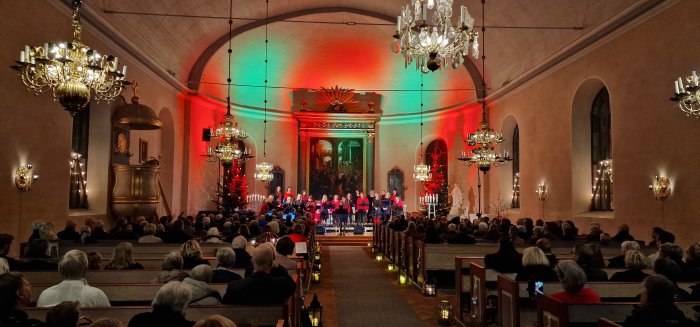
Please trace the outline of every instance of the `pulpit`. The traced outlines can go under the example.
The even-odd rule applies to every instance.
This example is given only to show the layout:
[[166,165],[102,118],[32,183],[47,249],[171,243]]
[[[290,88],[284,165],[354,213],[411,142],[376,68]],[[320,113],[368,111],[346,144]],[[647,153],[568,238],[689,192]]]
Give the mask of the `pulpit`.
[[160,168],[158,162],[152,163],[150,162],[142,165],[129,165],[113,164],[113,169],[115,178],[112,199],[112,208],[114,217],[125,217],[148,216],[152,215],[155,211],[159,202],[158,179]]

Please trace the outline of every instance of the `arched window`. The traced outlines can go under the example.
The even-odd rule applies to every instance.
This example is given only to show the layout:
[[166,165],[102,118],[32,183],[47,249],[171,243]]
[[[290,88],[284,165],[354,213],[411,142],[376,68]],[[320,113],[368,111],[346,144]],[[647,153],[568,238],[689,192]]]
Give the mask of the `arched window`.
[[513,132],[512,143],[512,182],[513,188],[512,193],[512,208],[520,208],[519,194],[520,190],[519,160],[519,129],[518,125],[516,125]]
[[603,87],[596,95],[593,102],[590,115],[591,129],[592,200],[591,205],[591,210],[613,210],[613,193],[612,160],[611,123],[611,117],[609,95],[607,89]]
[[448,191],[448,182],[447,178],[448,174],[448,155],[446,142],[443,140],[437,140],[430,142],[426,148],[425,158],[426,165],[431,166],[432,180],[424,185],[426,186],[438,188],[439,199],[447,199]]

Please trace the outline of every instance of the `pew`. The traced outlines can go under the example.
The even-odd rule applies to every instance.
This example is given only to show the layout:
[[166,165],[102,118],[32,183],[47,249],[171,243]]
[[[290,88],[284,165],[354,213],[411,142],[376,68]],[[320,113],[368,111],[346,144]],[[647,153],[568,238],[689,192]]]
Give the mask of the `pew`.
[[[463,322],[463,313],[465,308],[464,301],[465,303],[464,294],[467,293],[471,294],[470,301],[473,325],[478,326],[486,326],[485,318],[487,309],[491,308],[487,301],[488,295],[497,295],[497,289],[496,285],[498,276],[502,275],[510,277],[514,279],[516,275],[515,273],[503,274],[491,269],[486,269],[481,265],[468,261],[471,257],[455,257],[456,273],[456,286],[455,301],[459,315],[459,319]],[[469,274],[465,275],[462,269],[464,263],[467,263],[469,268]]]
[[[235,322],[251,321],[257,326],[294,327],[289,322],[289,304],[282,305],[254,305],[256,306],[236,305],[198,306],[188,307],[186,311],[186,319],[196,321],[215,314],[221,315],[230,319]],[[100,308],[81,308],[82,314],[93,320],[106,317],[116,319],[120,321],[126,326],[131,318],[138,313],[149,312],[153,309],[149,306],[126,306],[122,307]],[[47,313],[51,308],[26,308],[25,310],[30,317],[44,321]]]
[[[113,306],[120,305],[149,305],[162,285],[158,284],[99,284],[91,285],[100,289],[105,293],[110,302]],[[31,286],[32,288],[32,303],[36,302],[42,291],[54,285],[52,284],[35,284]],[[222,295],[226,293],[227,284],[209,284]]]
[[598,321],[598,326],[601,327],[623,327],[623,326],[614,322],[613,322],[606,318],[599,318]]
[[[634,307],[638,303],[634,302],[618,302],[595,304],[583,304],[569,305],[545,295],[537,297],[537,320],[538,326],[564,327],[567,326],[596,326],[599,321],[599,318],[604,317],[609,321],[614,322],[622,322],[630,313]],[[686,317],[693,319],[695,312],[692,306],[698,306],[700,302],[676,302],[677,307],[685,313]]]

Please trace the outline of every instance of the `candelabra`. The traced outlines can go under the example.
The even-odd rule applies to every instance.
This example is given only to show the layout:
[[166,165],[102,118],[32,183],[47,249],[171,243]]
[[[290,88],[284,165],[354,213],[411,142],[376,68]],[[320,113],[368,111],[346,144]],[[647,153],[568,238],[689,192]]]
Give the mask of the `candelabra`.
[[700,80],[696,71],[692,71],[691,75],[685,78],[686,82],[684,85],[683,79],[680,76],[675,82],[675,88],[674,97],[669,100],[679,103],[676,106],[688,116],[693,116],[696,118],[700,118]]

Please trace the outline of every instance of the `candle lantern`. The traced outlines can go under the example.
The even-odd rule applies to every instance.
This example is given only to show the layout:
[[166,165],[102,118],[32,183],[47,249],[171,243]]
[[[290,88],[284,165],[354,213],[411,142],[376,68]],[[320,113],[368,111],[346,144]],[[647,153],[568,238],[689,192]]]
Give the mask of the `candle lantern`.
[[319,272],[321,269],[321,264],[320,262],[316,262],[315,264],[314,262],[314,269],[317,269]]
[[428,296],[436,296],[436,287],[435,280],[431,277],[429,277],[426,281],[424,285],[423,291],[423,295]]
[[396,270],[396,266],[393,263],[389,262],[387,267],[388,271],[390,271],[391,272]]
[[314,260],[316,261],[320,261],[321,259],[321,254],[319,253],[315,253],[314,256]]
[[321,271],[320,270],[320,265],[314,265],[312,268],[312,282],[315,283],[319,283],[320,281],[320,275]]
[[381,262],[383,258],[382,254],[381,252],[377,252],[375,255],[375,259],[377,262]]
[[317,296],[315,293],[314,296],[308,308],[309,313],[309,317],[311,321],[311,326],[316,327],[322,327],[322,306],[318,300]]
[[442,325],[450,325],[452,320],[452,306],[449,300],[442,300],[440,303],[440,309],[438,315],[438,323]]
[[399,284],[403,285],[407,284],[408,280],[407,268],[401,267],[399,270]]

